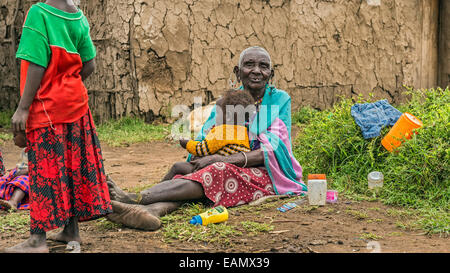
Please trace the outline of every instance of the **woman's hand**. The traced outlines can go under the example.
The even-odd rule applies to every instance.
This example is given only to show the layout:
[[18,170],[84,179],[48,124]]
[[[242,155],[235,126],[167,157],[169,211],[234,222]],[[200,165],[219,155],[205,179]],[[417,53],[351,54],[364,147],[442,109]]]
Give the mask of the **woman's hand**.
[[29,112],[29,110],[27,109],[23,109],[19,107],[15,112],[11,120],[13,132],[18,133],[19,133],[26,130],[26,123],[28,118]]
[[224,157],[220,155],[214,154],[216,155],[212,155],[206,156],[190,161],[194,166],[194,171],[197,171],[206,167],[214,163],[219,162],[223,162]]

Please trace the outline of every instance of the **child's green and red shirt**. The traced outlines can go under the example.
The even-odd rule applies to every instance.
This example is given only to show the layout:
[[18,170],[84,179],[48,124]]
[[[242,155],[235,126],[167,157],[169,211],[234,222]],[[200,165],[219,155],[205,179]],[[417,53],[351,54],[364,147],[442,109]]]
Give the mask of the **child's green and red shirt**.
[[26,80],[28,67],[30,62],[46,68],[40,87],[30,108],[30,113],[27,122],[27,132],[38,128],[47,127],[53,124],[74,122],[83,116],[88,111],[88,94],[80,75],[83,63],[93,59],[96,55],[96,51],[89,34],[90,28],[86,18],[81,10],[75,13],[68,13],[44,3],[37,3],[30,8],[25,20],[19,46],[16,57],[21,59],[20,84],[20,93],[23,94]]

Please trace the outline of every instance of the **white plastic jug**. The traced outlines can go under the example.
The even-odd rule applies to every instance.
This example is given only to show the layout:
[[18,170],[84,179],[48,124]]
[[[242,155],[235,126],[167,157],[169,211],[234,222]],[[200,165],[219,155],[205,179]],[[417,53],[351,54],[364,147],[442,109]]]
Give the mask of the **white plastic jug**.
[[322,206],[324,206],[326,202],[327,185],[326,176],[323,174],[312,174],[308,175],[308,195],[309,205]]

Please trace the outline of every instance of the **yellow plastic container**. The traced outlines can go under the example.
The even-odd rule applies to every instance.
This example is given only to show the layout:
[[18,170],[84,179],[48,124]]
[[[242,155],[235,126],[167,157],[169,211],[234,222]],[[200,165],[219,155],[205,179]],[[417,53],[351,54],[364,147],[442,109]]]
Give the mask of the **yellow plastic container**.
[[205,212],[195,216],[190,220],[190,224],[198,225],[202,225],[205,226],[212,223],[218,223],[223,222],[228,220],[228,213],[227,209],[223,206],[217,206]]
[[391,152],[395,149],[401,145],[403,137],[409,140],[412,136],[414,128],[415,130],[423,126],[423,123],[417,118],[413,115],[409,113],[405,112],[401,116],[388,133],[382,140],[381,143],[387,150]]

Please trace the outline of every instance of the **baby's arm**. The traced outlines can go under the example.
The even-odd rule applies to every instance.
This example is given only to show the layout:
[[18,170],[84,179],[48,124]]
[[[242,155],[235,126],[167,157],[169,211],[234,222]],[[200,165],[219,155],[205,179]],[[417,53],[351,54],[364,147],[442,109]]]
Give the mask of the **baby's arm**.
[[211,139],[206,139],[202,141],[195,141],[191,140],[187,143],[186,147],[187,151],[195,156],[200,156],[200,157],[214,154],[224,146],[224,141],[221,141],[214,138],[209,138]]

